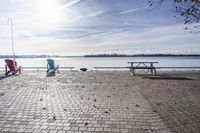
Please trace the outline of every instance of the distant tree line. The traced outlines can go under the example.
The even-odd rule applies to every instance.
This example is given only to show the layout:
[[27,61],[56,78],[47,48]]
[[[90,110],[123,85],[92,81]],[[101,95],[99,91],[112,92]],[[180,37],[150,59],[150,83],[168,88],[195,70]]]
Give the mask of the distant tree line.
[[[16,55],[15,58],[49,58],[53,56],[45,55]],[[0,58],[13,58],[13,55],[0,55]]]
[[86,55],[83,57],[148,57],[149,56],[154,57],[158,56],[156,57],[161,57],[164,56],[162,57],[167,56],[200,56],[200,54],[136,54],[132,55],[120,54],[97,54],[95,55]]
[[[158,56],[156,57],[167,56],[200,56],[200,54],[136,54],[132,55],[124,54],[96,54],[94,55],[75,56],[67,56],[51,55],[18,55],[14,57],[17,58],[67,58],[82,57],[149,57],[147,56],[151,57],[155,57]],[[0,58],[2,59],[11,58],[12,60],[13,56],[11,55],[0,55]]]

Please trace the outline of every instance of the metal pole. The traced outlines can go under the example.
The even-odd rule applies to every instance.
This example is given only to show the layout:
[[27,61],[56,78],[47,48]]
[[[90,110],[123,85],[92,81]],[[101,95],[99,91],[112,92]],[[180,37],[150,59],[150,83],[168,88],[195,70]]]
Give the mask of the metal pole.
[[11,27],[11,35],[12,47],[13,59],[13,63],[15,67],[15,59],[14,46],[13,33],[13,25],[12,27],[13,23],[13,22],[11,18],[9,18],[8,21],[8,25],[12,26]]

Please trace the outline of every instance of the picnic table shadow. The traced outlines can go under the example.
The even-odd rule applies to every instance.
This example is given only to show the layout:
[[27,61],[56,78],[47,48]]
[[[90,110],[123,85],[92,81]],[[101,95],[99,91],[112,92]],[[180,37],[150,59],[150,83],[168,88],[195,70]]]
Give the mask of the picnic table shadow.
[[171,76],[147,76],[149,77],[142,77],[145,79],[160,80],[193,80],[193,79],[185,77]]
[[0,80],[2,80],[11,76],[13,75],[3,75],[5,76],[0,76]]

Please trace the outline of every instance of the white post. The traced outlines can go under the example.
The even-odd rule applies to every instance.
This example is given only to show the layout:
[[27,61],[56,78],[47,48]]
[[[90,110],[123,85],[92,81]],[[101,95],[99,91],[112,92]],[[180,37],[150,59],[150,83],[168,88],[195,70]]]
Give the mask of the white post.
[[14,46],[13,33],[13,25],[12,27],[13,23],[13,22],[11,18],[9,18],[8,21],[8,25],[12,26],[11,27],[11,35],[12,47],[13,59],[13,63],[15,67],[15,59]]

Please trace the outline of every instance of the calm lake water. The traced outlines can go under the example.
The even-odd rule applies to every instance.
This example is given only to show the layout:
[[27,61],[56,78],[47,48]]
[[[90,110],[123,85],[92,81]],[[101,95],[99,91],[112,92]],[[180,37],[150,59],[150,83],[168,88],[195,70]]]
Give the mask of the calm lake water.
[[[55,63],[60,65],[60,67],[75,67],[76,70],[80,69],[81,67],[85,67],[92,71],[93,67],[100,67],[104,66],[109,67],[125,67],[129,65],[127,62],[132,61],[155,61],[160,63],[155,65],[155,66],[160,67],[200,67],[200,56],[190,57],[192,56],[186,56],[184,57],[79,57],[59,58],[54,58],[55,62]],[[47,61],[46,63],[46,58],[19,58],[17,59],[16,59],[18,63],[19,64],[24,67],[46,67]],[[5,65],[4,59],[0,59],[0,67],[4,67]]]

